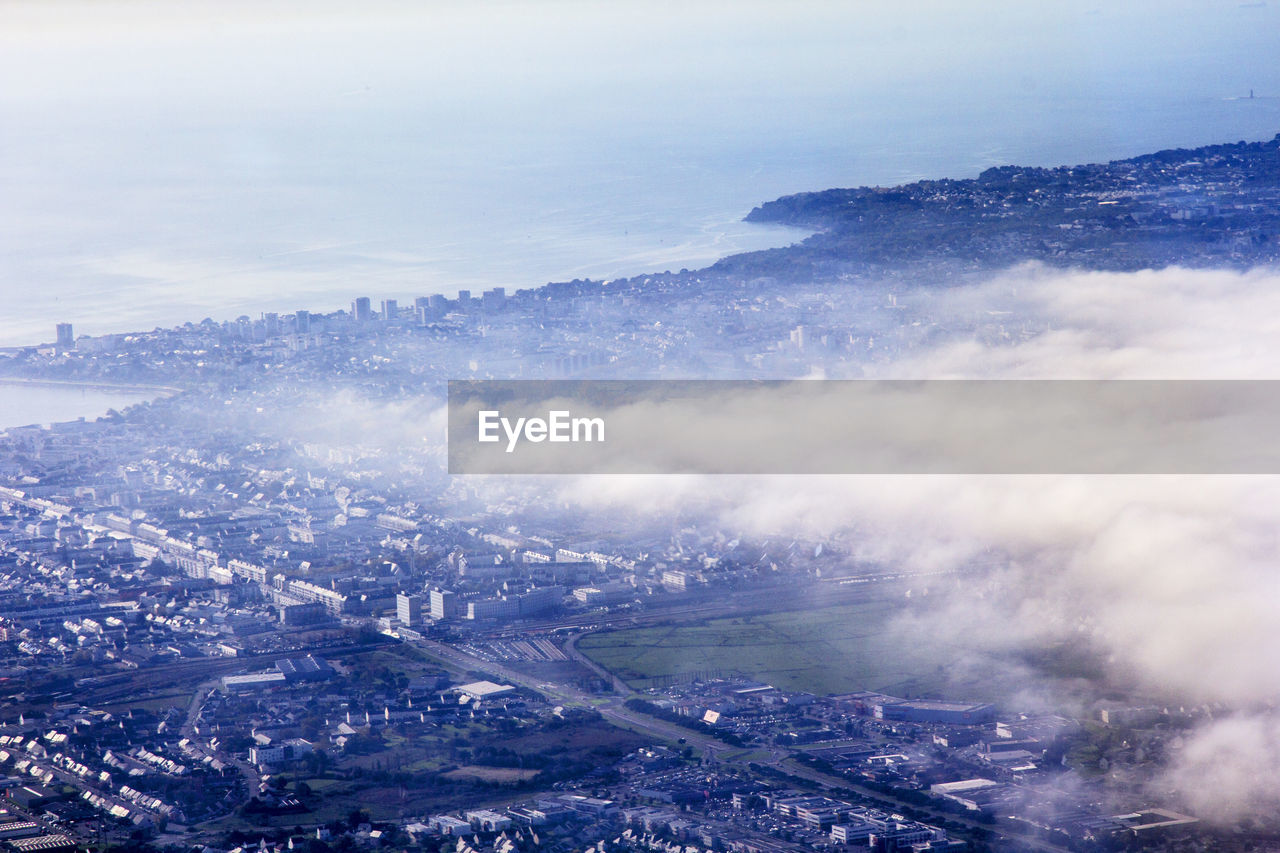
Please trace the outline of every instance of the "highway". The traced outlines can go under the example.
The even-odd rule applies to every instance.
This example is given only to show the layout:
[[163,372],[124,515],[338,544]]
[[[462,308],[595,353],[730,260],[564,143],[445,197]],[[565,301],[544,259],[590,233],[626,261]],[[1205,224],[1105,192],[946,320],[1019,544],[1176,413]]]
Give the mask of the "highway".
[[[683,742],[704,754],[709,753],[720,763],[745,765],[749,762],[734,754],[744,752],[703,733],[631,710],[622,703],[634,692],[627,688],[626,694],[604,697],[591,695],[565,685],[550,683],[498,663],[482,660],[439,642],[425,639],[413,643],[458,672],[484,671],[502,680],[540,693],[555,704],[594,710],[613,723],[667,742]],[[960,824],[974,831],[989,833],[992,840],[1018,846],[1007,849],[1046,851],[1050,853],[1069,853],[1067,848],[1042,840],[1015,826],[985,824],[963,815],[904,801],[849,780],[817,771],[775,751],[771,759],[761,762],[789,775],[806,780],[824,789],[845,789],[892,809],[906,808],[939,821],[945,820]]]

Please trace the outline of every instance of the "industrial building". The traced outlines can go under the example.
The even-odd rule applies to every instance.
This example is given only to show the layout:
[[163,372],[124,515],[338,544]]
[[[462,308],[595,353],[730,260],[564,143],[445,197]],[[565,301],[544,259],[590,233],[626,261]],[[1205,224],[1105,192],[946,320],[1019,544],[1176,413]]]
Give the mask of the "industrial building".
[[996,710],[993,705],[983,703],[973,704],[932,701],[914,701],[893,699],[874,705],[873,710],[874,717],[881,720],[958,725],[971,725],[995,723]]
[[454,692],[460,694],[464,700],[481,700],[489,697],[514,691],[516,687],[509,685],[502,685],[487,681],[479,681],[458,686],[454,688]]

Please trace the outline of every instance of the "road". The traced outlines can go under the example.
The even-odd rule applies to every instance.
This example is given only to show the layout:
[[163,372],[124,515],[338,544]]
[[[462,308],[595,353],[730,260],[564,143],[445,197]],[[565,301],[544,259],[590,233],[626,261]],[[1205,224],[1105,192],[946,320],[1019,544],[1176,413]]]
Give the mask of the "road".
[[[627,694],[607,697],[593,696],[565,685],[553,684],[502,665],[474,657],[440,642],[426,639],[413,643],[460,672],[483,671],[507,682],[538,692],[557,704],[594,710],[615,724],[669,742],[682,741],[723,763],[744,765],[749,762],[733,754],[743,752],[708,735],[631,710],[623,704]],[[1039,839],[1017,827],[985,824],[962,815],[904,801],[849,780],[820,772],[775,752],[774,757],[762,763],[795,777],[807,780],[822,788],[851,790],[868,799],[895,808],[904,808],[927,815],[934,820],[945,820],[960,824],[971,830],[989,833],[993,841],[1019,845],[1016,849],[1044,851],[1048,853],[1069,853],[1067,848]]]
[[210,757],[236,767],[244,779],[249,796],[257,794],[261,778],[259,771],[247,762],[226,754],[222,754],[204,747],[197,740],[196,726],[203,711],[204,704],[220,685],[220,679],[210,679],[198,685],[189,704],[187,714],[180,731],[182,737],[188,739],[191,747],[201,758]]
[[[957,570],[923,574],[886,573],[853,577],[842,577],[727,590],[720,588],[658,598],[644,609],[604,613],[596,611],[525,621],[518,630],[499,628],[489,634],[494,638],[567,629],[592,629],[608,627],[634,627],[696,617],[704,619],[775,612],[783,609],[808,607],[817,599],[829,605],[851,600],[861,602],[877,600],[869,597],[874,589],[882,600],[898,600],[910,585],[961,573]],[[977,571],[981,566],[975,565],[961,571]]]
[[1016,826],[985,824],[961,814],[940,810],[928,805],[902,802],[891,796],[848,779],[827,774],[804,765],[787,757],[781,761],[773,763],[776,768],[791,775],[808,780],[824,788],[847,789],[871,800],[884,803],[891,807],[895,805],[908,808],[917,813],[924,813],[934,820],[958,823],[972,830],[990,832],[992,840],[1019,844],[1024,849],[1047,851],[1054,853],[1070,853],[1069,849],[1035,837]]
[[598,664],[589,658],[577,649],[577,641],[586,632],[576,632],[568,636],[563,643],[562,648],[567,657],[600,676],[605,681],[611,683],[614,693],[623,696],[629,696],[635,691],[622,679]]

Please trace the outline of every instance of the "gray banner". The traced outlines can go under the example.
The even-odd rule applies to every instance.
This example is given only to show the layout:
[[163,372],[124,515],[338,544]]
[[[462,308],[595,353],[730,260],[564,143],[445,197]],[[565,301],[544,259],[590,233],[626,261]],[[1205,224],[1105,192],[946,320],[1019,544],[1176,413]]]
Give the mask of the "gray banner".
[[450,381],[449,386],[449,472],[457,474],[1280,474],[1280,381],[1074,381],[1070,380],[844,381],[599,381]]

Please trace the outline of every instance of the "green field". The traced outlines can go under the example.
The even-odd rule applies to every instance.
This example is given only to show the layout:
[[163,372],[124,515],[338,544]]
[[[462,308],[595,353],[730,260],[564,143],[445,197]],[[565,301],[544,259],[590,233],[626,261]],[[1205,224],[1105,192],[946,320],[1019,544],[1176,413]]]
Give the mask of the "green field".
[[[868,689],[908,698],[953,697],[979,701],[1001,701],[1024,687],[1027,669],[978,657],[970,649],[929,646],[890,626],[902,606],[901,600],[885,600],[685,623],[601,632],[581,637],[576,646],[583,653],[639,690],[701,675],[740,675],[764,681],[782,689],[807,691],[822,695]],[[1065,673],[1040,673],[1051,678]]]

